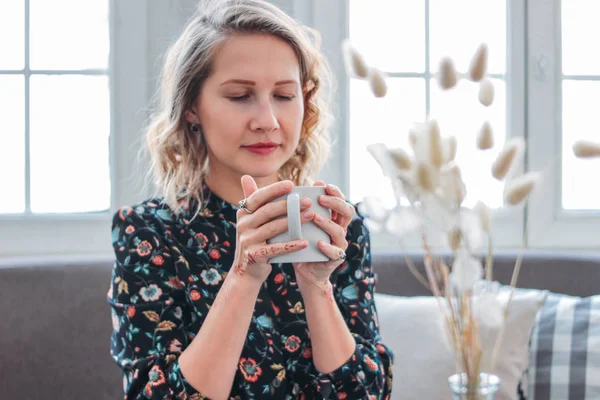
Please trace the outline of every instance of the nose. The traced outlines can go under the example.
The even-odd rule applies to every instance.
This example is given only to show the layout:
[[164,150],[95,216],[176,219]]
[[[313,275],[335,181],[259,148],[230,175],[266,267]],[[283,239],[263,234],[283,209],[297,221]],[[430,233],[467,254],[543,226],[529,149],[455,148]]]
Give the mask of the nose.
[[251,121],[250,126],[251,131],[258,131],[269,132],[280,128],[272,103],[269,101],[265,101],[258,103],[254,116]]

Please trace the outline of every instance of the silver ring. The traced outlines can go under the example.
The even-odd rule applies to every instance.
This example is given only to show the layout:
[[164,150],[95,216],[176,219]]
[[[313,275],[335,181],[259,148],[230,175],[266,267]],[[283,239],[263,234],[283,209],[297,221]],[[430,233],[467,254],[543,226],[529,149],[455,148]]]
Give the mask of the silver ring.
[[342,253],[338,258],[331,260],[333,261],[337,261],[344,260],[346,257],[346,253],[342,251]]
[[250,210],[247,208],[245,206],[247,202],[247,199],[245,198],[241,200],[240,200],[238,204],[238,208],[242,209],[251,214],[252,213],[255,211]]

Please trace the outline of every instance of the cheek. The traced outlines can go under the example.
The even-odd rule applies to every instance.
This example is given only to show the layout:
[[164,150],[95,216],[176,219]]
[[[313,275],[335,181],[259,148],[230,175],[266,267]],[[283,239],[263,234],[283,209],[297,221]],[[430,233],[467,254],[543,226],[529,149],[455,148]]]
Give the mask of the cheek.
[[295,143],[297,143],[300,137],[304,115],[304,108],[302,104],[299,104],[294,107],[290,107],[285,113],[284,122],[283,128],[287,135],[289,140]]
[[223,146],[225,144],[229,145],[240,142],[243,135],[245,123],[245,118],[242,113],[234,111],[227,107],[222,106],[220,107],[214,107],[207,113],[205,113],[203,127],[206,136],[207,142],[211,145]]

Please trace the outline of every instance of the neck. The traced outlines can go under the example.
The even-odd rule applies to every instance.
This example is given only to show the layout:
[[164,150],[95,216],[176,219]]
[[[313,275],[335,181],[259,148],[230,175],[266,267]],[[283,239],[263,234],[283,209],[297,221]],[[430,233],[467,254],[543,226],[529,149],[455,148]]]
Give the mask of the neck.
[[[225,201],[229,203],[237,206],[238,202],[245,197],[241,184],[241,177],[244,175],[234,171],[226,170],[222,168],[209,168],[208,174],[205,178],[205,182],[211,191]],[[258,188],[262,188],[278,181],[277,174],[265,177],[260,177],[252,176],[256,182]]]

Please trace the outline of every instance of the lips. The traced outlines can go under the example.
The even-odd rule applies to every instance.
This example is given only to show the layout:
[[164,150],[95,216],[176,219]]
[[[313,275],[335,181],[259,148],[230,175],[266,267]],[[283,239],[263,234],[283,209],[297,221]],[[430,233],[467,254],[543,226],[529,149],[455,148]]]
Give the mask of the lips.
[[257,148],[255,149],[262,148],[269,148],[278,147],[278,144],[271,142],[267,142],[269,143],[258,143],[246,146],[243,147],[250,148]]
[[246,146],[243,146],[243,148],[255,154],[259,154],[264,155],[269,154],[276,150],[279,146],[278,144],[271,142],[266,142],[264,143],[258,143]]

